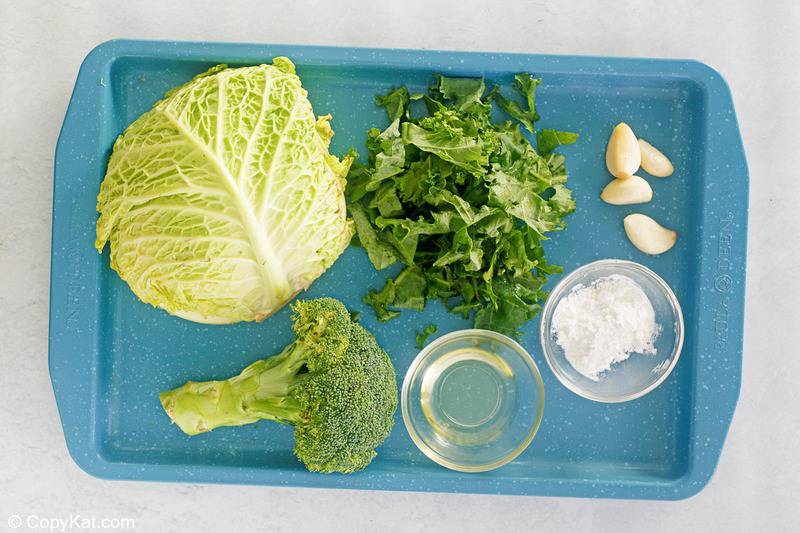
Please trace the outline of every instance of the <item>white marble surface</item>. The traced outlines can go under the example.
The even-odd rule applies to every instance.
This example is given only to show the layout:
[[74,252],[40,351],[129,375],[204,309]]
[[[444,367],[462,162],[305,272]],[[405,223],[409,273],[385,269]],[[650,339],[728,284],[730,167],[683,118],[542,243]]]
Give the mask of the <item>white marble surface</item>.
[[[800,407],[800,348],[798,263],[800,259],[800,182],[797,159],[800,117],[800,4],[794,2],[673,0],[669,2],[599,1],[502,1],[284,2],[180,1],[85,2],[77,0],[25,2],[2,0],[0,10],[0,391],[0,531],[10,515],[49,517],[134,517],[137,531],[304,531],[308,530],[417,531],[424,526],[443,530],[534,531],[594,530],[599,531],[786,531],[800,519]],[[718,68],[732,86],[751,170],[750,240],[747,317],[742,395],[717,473],[705,490],[690,500],[678,502],[645,502],[283,489],[255,487],[181,485],[99,481],[81,472],[68,457],[48,376],[47,340],[51,191],[54,146],[80,61],[95,44],[114,37],[272,42],[366,46],[697,58]]]

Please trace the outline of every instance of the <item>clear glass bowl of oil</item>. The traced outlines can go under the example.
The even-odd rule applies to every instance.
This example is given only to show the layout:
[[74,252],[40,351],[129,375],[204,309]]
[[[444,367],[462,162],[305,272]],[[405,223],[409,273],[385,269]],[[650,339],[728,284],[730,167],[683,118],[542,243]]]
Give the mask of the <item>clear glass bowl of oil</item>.
[[445,467],[464,472],[478,472],[490,470],[506,464],[522,453],[534,438],[542,419],[544,404],[544,392],[540,373],[531,356],[515,341],[501,334],[487,330],[472,329],[453,332],[435,340],[419,353],[406,374],[402,388],[401,405],[404,422],[413,441],[429,458]]

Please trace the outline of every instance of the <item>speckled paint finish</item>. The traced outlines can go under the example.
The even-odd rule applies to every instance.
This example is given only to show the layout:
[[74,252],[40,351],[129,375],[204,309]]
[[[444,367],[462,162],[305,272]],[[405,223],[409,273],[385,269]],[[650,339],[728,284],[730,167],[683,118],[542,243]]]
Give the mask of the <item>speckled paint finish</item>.
[[[697,62],[524,55],[225,44],[112,41],[94,49],[82,66],[58,144],[55,169],[50,334],[50,370],[69,451],[80,466],[93,475],[111,478],[401,490],[670,499],[685,498],[701,490],[714,471],[738,396],[740,379],[747,212],[747,167],[729,91],[719,74]],[[157,392],[187,380],[227,377],[257,358],[274,352],[290,340],[288,309],[259,324],[204,326],[183,321],[141,303],[108,266],[108,255],[93,252],[95,199],[114,137],[169,89],[216,63],[247,64],[266,62],[278,54],[294,59],[317,114],[333,113],[334,152],[343,153],[350,145],[362,150],[367,128],[385,123],[384,113],[373,105],[372,96],[400,83],[421,91],[436,72],[484,76],[508,89],[514,72],[531,71],[545,78],[538,98],[544,126],[580,132],[580,142],[564,149],[578,206],[566,229],[545,244],[550,258],[568,271],[591,260],[610,257],[635,260],[653,269],[672,286],[682,304],[686,320],[686,341],[680,362],[667,382],[646,397],[624,404],[599,404],[577,397],[561,386],[543,362],[537,340],[538,320],[530,321],[521,340],[542,368],[547,400],[542,426],[531,446],[514,462],[492,473],[466,474],[448,471],[426,459],[407,437],[398,413],[395,429],[368,470],[349,476],[310,474],[291,456],[291,428],[265,423],[188,438],[168,422],[158,403]],[[468,325],[434,304],[423,313],[409,312],[390,324],[379,324],[359,300],[369,287],[380,286],[385,275],[373,270],[361,249],[350,248],[305,296],[333,295],[363,313],[363,321],[392,356],[400,379],[416,353],[413,334],[431,321],[440,324],[439,335]],[[644,206],[614,207],[596,199],[608,178],[604,166],[604,146],[612,125],[622,120],[672,158],[677,170],[670,179],[651,179],[655,201]],[[625,240],[621,218],[636,210],[650,215],[681,234],[676,248],[660,257],[645,257]]]

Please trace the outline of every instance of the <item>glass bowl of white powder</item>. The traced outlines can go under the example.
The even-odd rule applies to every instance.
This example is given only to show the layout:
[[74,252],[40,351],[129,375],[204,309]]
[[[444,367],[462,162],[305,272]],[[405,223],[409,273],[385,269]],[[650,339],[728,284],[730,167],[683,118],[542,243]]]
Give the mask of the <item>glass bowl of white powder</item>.
[[642,396],[653,390],[666,379],[677,363],[683,343],[684,327],[680,305],[674,293],[664,280],[648,268],[631,261],[609,259],[589,263],[566,275],[550,294],[543,311],[540,330],[542,348],[547,362],[558,379],[569,389],[579,395],[592,400],[612,403],[628,401]]

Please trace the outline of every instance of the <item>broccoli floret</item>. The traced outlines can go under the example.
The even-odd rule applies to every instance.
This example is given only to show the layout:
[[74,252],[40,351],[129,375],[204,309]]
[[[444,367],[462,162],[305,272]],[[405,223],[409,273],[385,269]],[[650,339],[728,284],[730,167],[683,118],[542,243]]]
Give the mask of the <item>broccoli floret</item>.
[[236,376],[224,381],[188,382],[179,388],[161,393],[160,401],[171,419],[187,434],[194,435],[222,426],[244,425],[263,419],[294,425],[295,430],[295,455],[312,471],[349,473],[366,467],[376,455],[375,449],[390,433],[397,404],[397,389],[395,371],[389,358],[369,332],[351,320],[348,310],[335,299],[323,298],[294,304],[293,329],[297,339],[277,355],[253,363]]

